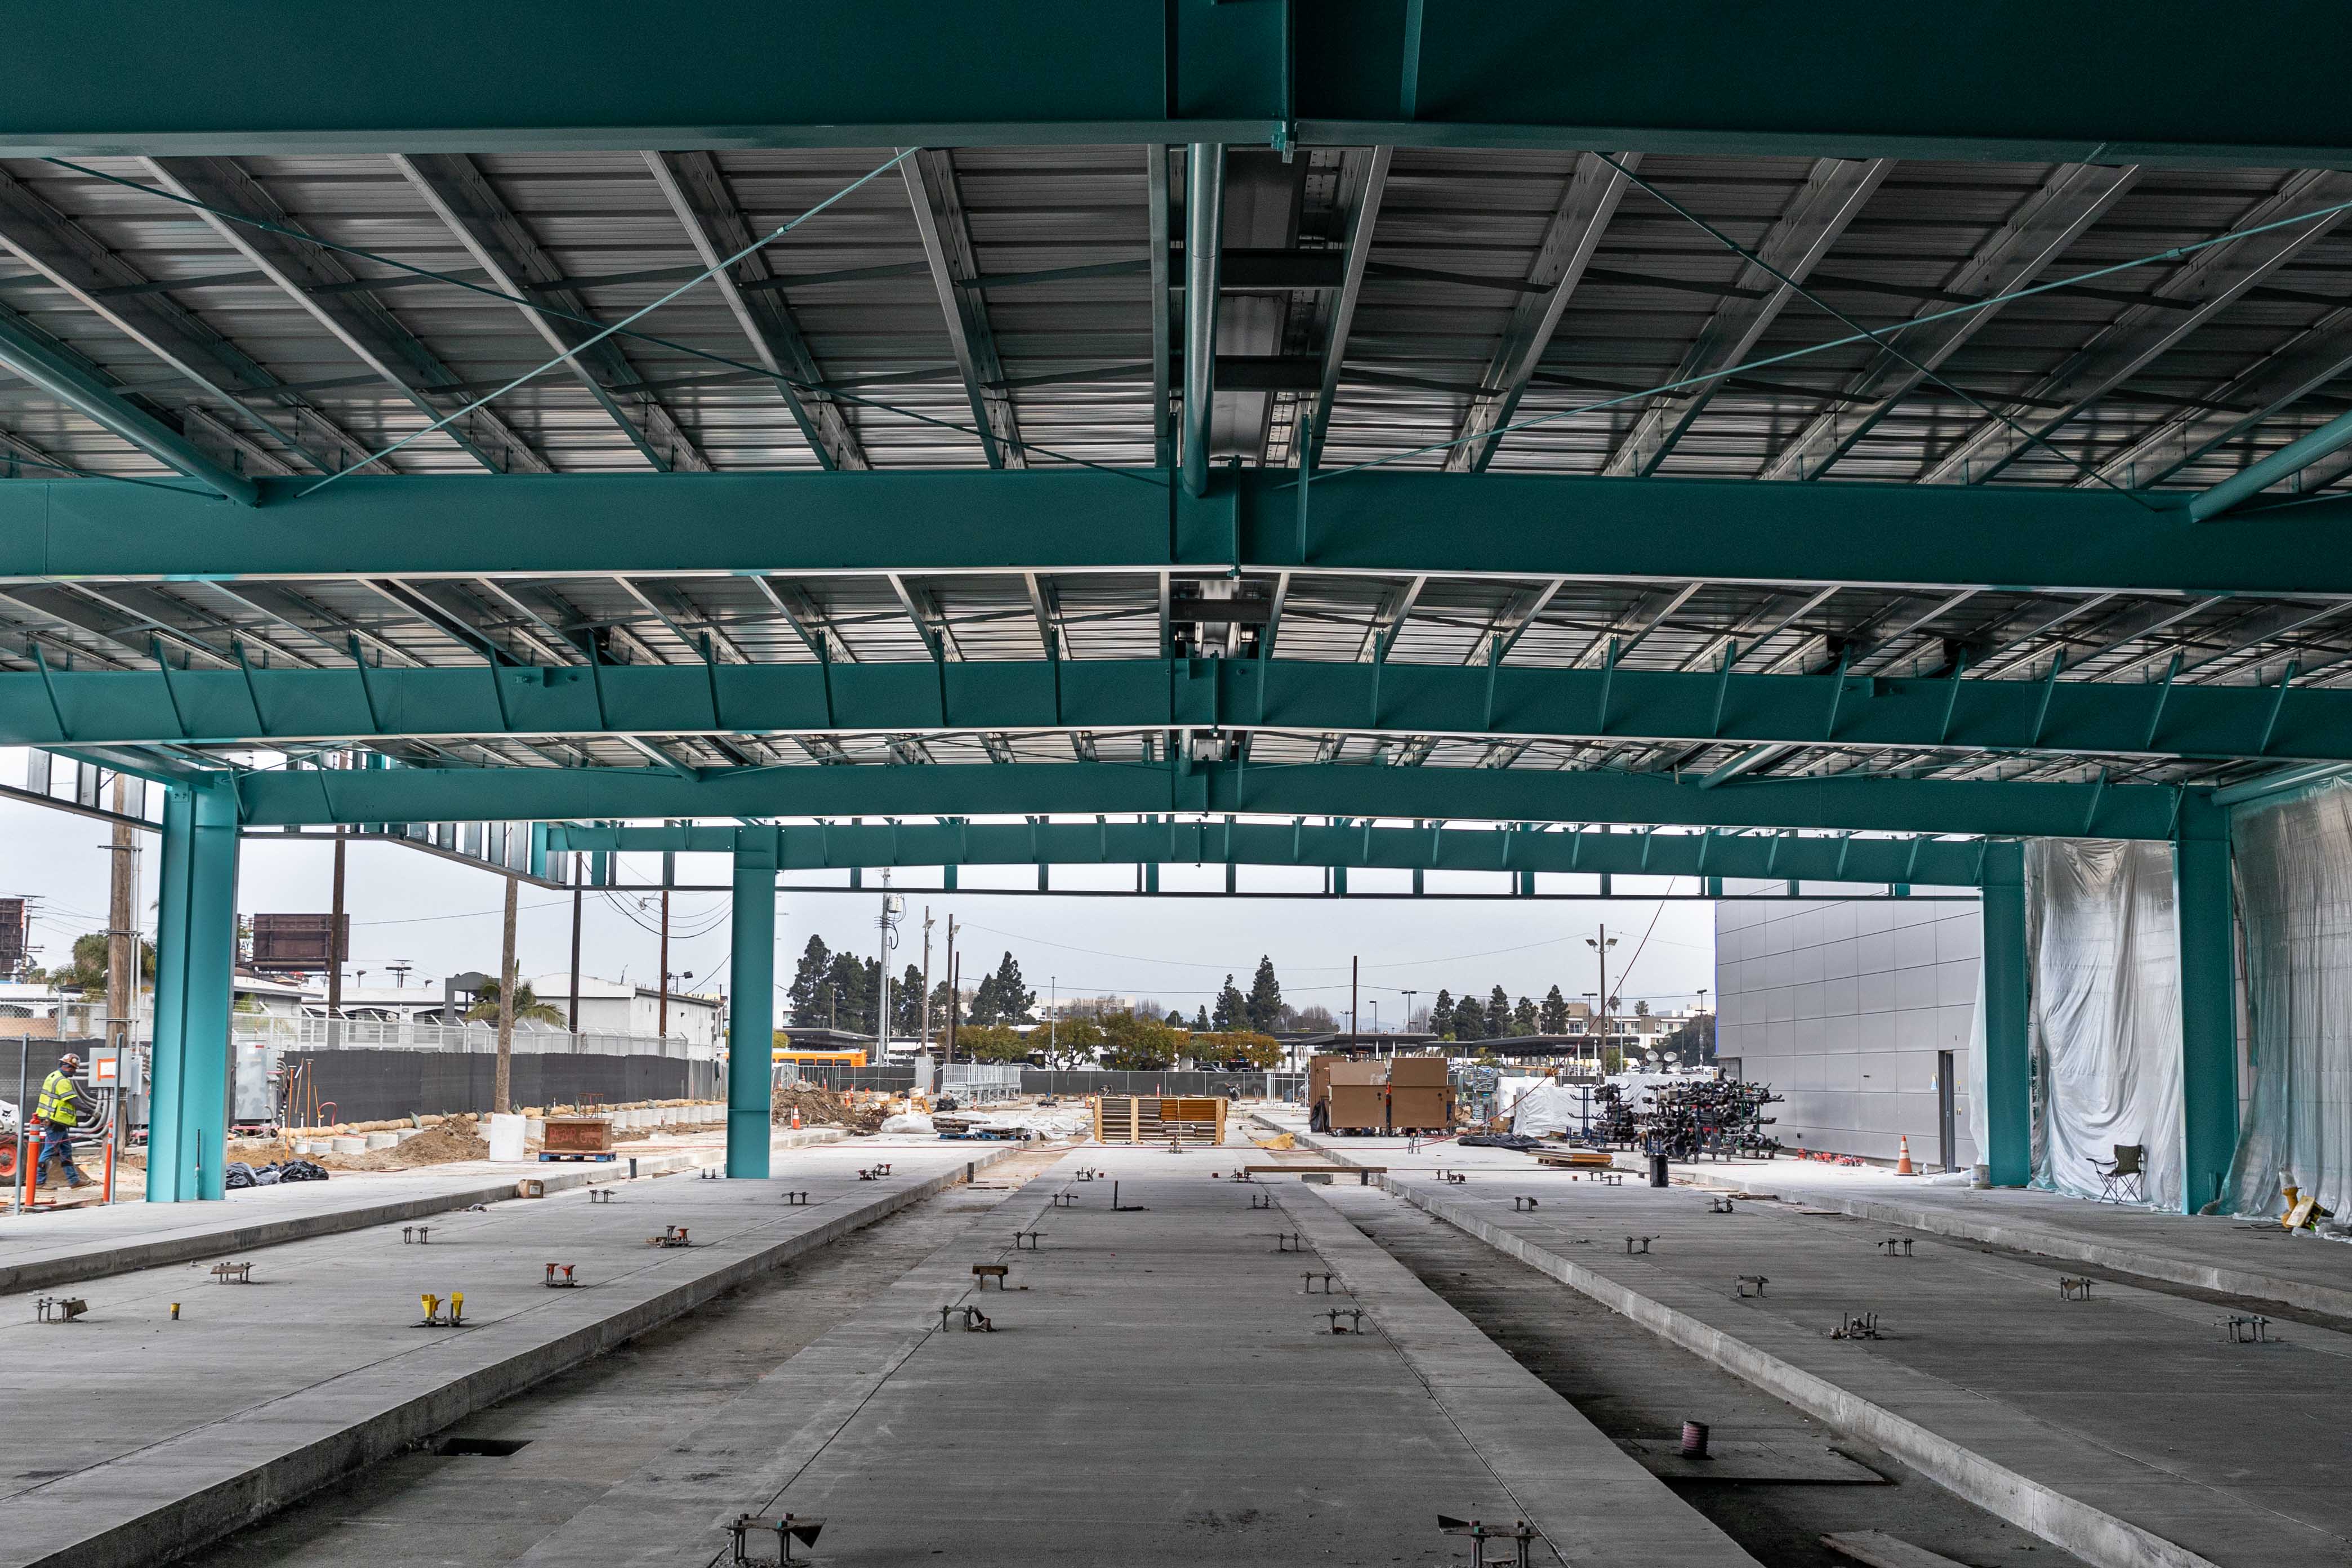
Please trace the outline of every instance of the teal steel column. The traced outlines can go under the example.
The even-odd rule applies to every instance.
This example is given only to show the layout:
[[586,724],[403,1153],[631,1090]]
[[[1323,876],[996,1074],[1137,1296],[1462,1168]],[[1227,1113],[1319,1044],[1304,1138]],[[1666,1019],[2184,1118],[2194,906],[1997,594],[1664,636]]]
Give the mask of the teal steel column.
[[2185,1212],[2195,1213],[2217,1198],[2232,1161],[2238,1135],[2238,1100],[2233,890],[2228,812],[2203,791],[2185,795],[2174,847],[2175,902],[2180,984],[2184,1152],[2182,1198]]
[[235,795],[226,784],[172,787],[166,794],[161,839],[160,900],[146,1195],[150,1203],[222,1198],[235,956],[238,822]]
[[765,1179],[770,1173],[776,879],[775,833],[740,833],[734,855],[731,924],[728,1090],[727,1175]]
[[1983,882],[1982,937],[1984,973],[1988,1149],[1983,1152],[1994,1186],[2024,1186],[2031,1177],[2029,1032],[2030,984],[2022,842],[1996,842],[1988,847]]

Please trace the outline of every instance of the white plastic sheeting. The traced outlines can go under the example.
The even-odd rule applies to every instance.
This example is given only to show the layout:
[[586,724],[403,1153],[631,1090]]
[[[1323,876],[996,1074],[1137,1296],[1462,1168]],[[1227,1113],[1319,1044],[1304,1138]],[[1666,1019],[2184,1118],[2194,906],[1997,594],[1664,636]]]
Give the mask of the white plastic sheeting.
[[2231,828],[2243,934],[2251,1092],[2229,1181],[2227,1206],[2249,1215],[2279,1213],[2282,1172],[2338,1215],[2352,1213],[2352,789],[2333,782],[2299,797],[2243,806],[2233,814]]
[[2184,1154],[2181,1088],[2182,1045],[2171,851],[2164,843],[2052,839],[2029,842],[2026,856],[2032,1044],[2038,1085],[2032,1126],[2032,1185],[2082,1195],[2099,1196],[2103,1184],[2092,1163],[2111,1161],[2117,1145],[2142,1145],[2147,1152],[2141,1196],[2152,1205],[2179,1207]]
[[1512,1131],[1519,1136],[1535,1137],[1579,1131],[1584,1125],[1585,1103],[1577,1091],[1564,1086],[1555,1079],[1542,1079],[1519,1096],[1512,1111]]

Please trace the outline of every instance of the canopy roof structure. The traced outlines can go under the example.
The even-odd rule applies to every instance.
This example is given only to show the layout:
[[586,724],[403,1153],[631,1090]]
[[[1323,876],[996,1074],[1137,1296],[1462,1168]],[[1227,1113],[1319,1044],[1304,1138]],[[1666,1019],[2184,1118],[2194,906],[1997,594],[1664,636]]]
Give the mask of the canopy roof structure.
[[[87,50],[110,7],[42,17],[24,47],[49,62],[0,113],[0,742],[76,747],[148,773],[394,760],[374,811],[438,816],[459,785],[480,815],[510,783],[544,816],[782,815],[844,793],[794,769],[999,771],[877,788],[931,813],[1021,809],[1012,775],[1046,787],[1036,810],[1136,809],[1138,771],[1168,774],[1162,806],[1249,810],[1253,778],[1359,816],[1461,793],[1463,816],[1966,831],[2170,831],[2147,786],[2224,786],[2352,759],[2352,554],[2340,542],[2352,453],[2352,132],[2332,94],[2279,83],[2352,24],[2309,7],[2273,11],[2192,47],[2139,11],[2091,73],[2023,7],[1990,7],[1985,49],[1954,54],[1900,18],[1839,6],[1840,55],[1750,16],[1737,49],[1540,7],[1507,24],[1422,5],[1108,3],[1083,37],[1017,6],[908,4],[824,21],[806,55],[730,54],[707,16],[630,40],[432,5],[362,49],[351,18],[252,19],[164,44],[128,28],[100,93]],[[292,68],[247,96],[206,60],[266,40]],[[2212,57],[2271,46],[2263,91]]]

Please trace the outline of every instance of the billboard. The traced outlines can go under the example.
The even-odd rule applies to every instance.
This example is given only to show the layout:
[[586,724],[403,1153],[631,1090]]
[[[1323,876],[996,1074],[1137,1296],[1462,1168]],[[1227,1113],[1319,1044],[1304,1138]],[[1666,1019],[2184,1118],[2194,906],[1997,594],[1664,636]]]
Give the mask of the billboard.
[[333,952],[330,952],[330,931],[334,918],[330,914],[258,913],[252,917],[250,967],[263,973],[320,973],[349,957],[350,916],[345,915]]

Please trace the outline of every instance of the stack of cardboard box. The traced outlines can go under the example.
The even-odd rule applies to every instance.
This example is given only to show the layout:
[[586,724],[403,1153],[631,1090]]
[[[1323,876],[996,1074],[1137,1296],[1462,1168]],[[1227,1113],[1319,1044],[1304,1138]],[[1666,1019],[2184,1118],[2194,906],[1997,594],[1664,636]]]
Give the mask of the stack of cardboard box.
[[1447,1061],[1442,1057],[1407,1057],[1383,1061],[1322,1055],[1309,1059],[1308,1106],[1322,1106],[1328,1113],[1322,1124],[1336,1133],[1438,1132],[1449,1129],[1454,1117]]

